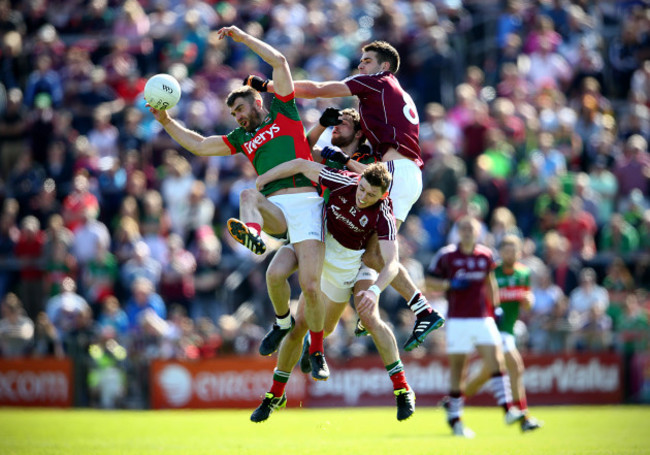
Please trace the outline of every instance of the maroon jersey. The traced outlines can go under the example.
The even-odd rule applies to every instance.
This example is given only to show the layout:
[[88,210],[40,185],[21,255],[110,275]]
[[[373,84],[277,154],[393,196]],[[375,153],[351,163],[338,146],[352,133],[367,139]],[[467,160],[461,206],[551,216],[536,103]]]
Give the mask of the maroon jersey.
[[390,71],[369,75],[355,75],[344,80],[353,95],[359,97],[359,113],[364,134],[378,155],[383,156],[389,147],[393,147],[402,155],[413,160],[421,169],[423,165],[419,143],[419,117],[411,96],[403,90],[395,76]]
[[460,246],[451,244],[442,248],[433,259],[428,271],[435,277],[443,279],[463,278],[468,280],[470,284],[466,289],[447,290],[447,297],[449,305],[448,312],[448,318],[478,318],[492,316],[491,307],[487,299],[486,279],[488,275],[496,266],[491,250],[485,246],[477,244],[472,253],[468,255],[461,252]]
[[396,227],[390,198],[386,198],[369,207],[361,209],[356,206],[356,195],[358,184],[361,176],[352,172],[325,167],[319,175],[319,184],[330,189],[329,198],[325,206],[325,220],[328,231],[340,244],[349,249],[356,250],[364,249],[370,236],[376,231],[380,240],[396,240]]

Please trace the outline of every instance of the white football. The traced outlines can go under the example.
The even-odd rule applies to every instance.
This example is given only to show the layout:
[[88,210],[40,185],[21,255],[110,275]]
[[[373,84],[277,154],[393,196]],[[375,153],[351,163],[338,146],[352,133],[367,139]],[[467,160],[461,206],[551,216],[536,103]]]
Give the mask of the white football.
[[154,108],[158,110],[166,110],[175,106],[181,98],[181,88],[179,83],[172,75],[160,73],[150,77],[146,83],[144,90],[144,96],[146,101]]

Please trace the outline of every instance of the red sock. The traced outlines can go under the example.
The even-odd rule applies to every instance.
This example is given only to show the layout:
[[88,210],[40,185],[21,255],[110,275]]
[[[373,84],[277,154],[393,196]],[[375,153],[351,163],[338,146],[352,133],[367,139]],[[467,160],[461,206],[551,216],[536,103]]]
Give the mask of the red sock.
[[274,379],[270,391],[275,397],[279,397],[283,395],[286,386],[286,382],[281,382]]
[[391,382],[392,380],[394,390],[405,389],[409,390],[410,389],[407,383],[404,371],[401,371],[390,376]]
[[319,352],[324,353],[323,340],[324,332],[322,331],[318,332],[310,331],[310,342],[309,353],[312,354],[315,352]]
[[527,401],[525,397],[519,399],[518,404],[519,409],[523,412],[526,412],[527,410]]
[[252,223],[245,223],[247,227],[253,228],[259,236],[260,232],[261,234],[262,229],[260,224],[250,222]]

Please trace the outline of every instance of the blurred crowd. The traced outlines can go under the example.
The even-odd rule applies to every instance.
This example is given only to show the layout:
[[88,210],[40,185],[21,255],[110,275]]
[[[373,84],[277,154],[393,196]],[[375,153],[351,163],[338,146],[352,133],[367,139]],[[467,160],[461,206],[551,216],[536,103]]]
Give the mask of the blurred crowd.
[[[88,389],[79,400],[107,406],[128,396],[146,397],[145,381],[124,381],[128,375],[142,379],[152,358],[198,359],[233,354],[254,354],[273,317],[265,286],[265,269],[274,251],[257,258],[231,239],[224,227],[228,217],[237,216],[241,190],[255,186],[256,175],[245,157],[194,157],[174,143],[147,110],[141,93],[149,75],[168,72],[179,80],[184,94],[171,115],[202,135],[225,134],[236,127],[223,100],[250,73],[270,78],[270,68],[243,47],[215,39],[219,26],[235,24],[285,53],[296,79],[339,80],[355,72],[361,45],[376,38],[391,42],[401,53],[402,65],[397,77],[419,107],[425,191],[400,233],[400,258],[424,290],[428,263],[439,248],[458,239],[454,221],[468,213],[482,222],[481,242],[495,248],[504,234],[515,233],[524,239],[524,263],[532,269],[535,306],[517,325],[521,351],[552,352],[619,350],[627,355],[648,348],[650,299],[650,8],[644,1],[534,0],[350,0],[211,1],[191,0],[0,0],[0,299],[0,356],[66,356],[82,359],[75,368]],[[351,308],[327,344],[328,355],[355,356],[372,350],[372,342],[352,336],[356,316]],[[413,317],[397,294],[387,290],[380,303],[401,344],[411,332]],[[354,107],[354,98],[298,101],[307,130],[327,106]],[[444,353],[444,337],[434,333],[413,355]],[[99,393],[103,371],[113,375],[113,402]],[[444,312],[444,296],[428,292],[430,300]]]

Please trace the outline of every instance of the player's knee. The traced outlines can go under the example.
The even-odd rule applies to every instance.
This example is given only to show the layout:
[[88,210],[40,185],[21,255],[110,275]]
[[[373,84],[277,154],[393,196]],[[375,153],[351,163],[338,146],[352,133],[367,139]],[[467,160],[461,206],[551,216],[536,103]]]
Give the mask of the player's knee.
[[307,301],[312,301],[317,297],[320,292],[320,283],[314,279],[303,278],[299,280],[301,289],[304,294]]
[[261,195],[257,190],[250,188],[243,190],[240,194],[240,204],[243,205],[256,204],[258,200]]
[[287,280],[291,273],[292,272],[281,267],[268,267],[266,273],[266,281],[268,286],[274,286],[281,285]]

